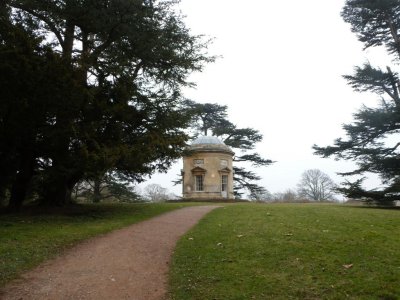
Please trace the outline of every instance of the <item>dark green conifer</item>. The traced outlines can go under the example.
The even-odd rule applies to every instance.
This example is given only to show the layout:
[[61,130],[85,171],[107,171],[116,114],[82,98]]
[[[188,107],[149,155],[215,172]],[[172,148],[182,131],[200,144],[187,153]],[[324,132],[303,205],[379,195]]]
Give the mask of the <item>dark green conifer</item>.
[[355,91],[376,93],[380,98],[380,103],[376,108],[362,107],[354,116],[355,121],[351,124],[347,124],[343,126],[347,136],[346,140],[341,138],[334,141],[334,146],[322,147],[314,146],[315,153],[324,157],[334,156],[339,159],[357,161],[358,167],[355,171],[341,174],[345,176],[356,175],[362,175],[368,172],[378,174],[385,186],[379,189],[367,190],[362,187],[363,178],[353,182],[347,181],[341,190],[348,198],[360,198],[364,200],[381,204],[390,204],[400,199],[400,154],[399,150],[400,114],[400,79],[396,70],[400,56],[400,2],[396,0],[347,0],[342,13],[343,19],[352,26],[352,31],[356,33],[359,40],[364,43],[365,48],[380,46],[385,46],[388,52],[395,62],[394,67],[388,67],[384,70],[367,63],[360,67],[356,67],[353,75],[344,76]]
[[[191,35],[173,6],[177,1],[126,0],[118,1],[109,0],[103,1],[87,0],[77,1],[5,0],[1,7],[4,19],[12,29],[19,28],[27,33],[41,38],[39,45],[47,51],[57,65],[55,73],[45,73],[53,80],[36,85],[37,90],[29,90],[29,95],[24,99],[31,107],[35,98],[44,102],[37,105],[42,108],[45,102],[51,100],[44,124],[33,134],[35,141],[43,141],[42,148],[34,147],[33,161],[40,162],[34,171],[39,186],[37,190],[42,202],[51,205],[64,205],[70,203],[72,187],[81,179],[101,177],[108,172],[119,172],[135,181],[158,169],[165,170],[175,158],[179,157],[187,139],[184,129],[188,126],[189,119],[182,106],[181,87],[191,85],[187,80],[188,73],[202,69],[203,64],[213,60],[204,52],[207,44],[200,36]],[[16,176],[8,176],[7,182],[0,182],[1,187],[9,188]],[[17,88],[12,97],[22,100],[24,96]],[[45,67],[49,65],[45,54],[39,53]],[[7,34],[9,28],[1,26],[0,37]],[[22,71],[21,62],[9,61],[18,67]],[[4,80],[0,89],[7,90]],[[14,165],[10,173],[17,172]],[[5,125],[4,131],[10,130],[9,126]],[[1,45],[10,46],[1,40]]]

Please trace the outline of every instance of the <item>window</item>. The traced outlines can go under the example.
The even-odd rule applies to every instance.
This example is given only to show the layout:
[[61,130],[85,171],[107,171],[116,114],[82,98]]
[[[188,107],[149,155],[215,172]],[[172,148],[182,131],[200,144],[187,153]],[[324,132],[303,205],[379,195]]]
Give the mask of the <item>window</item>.
[[204,176],[202,175],[195,175],[195,191],[202,191],[204,190],[204,186],[203,182],[204,180]]
[[204,159],[194,159],[194,165],[203,165],[204,163]]
[[228,181],[228,175],[222,175],[221,178],[221,190],[222,192],[226,192],[227,191]]
[[226,167],[228,166],[228,161],[223,159],[221,159],[220,163],[221,167],[225,168]]

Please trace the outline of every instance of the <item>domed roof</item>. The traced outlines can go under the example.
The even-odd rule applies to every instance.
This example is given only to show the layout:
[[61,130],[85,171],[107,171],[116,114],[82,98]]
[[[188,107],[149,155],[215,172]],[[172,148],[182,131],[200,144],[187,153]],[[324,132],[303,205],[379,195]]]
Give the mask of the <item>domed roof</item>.
[[216,145],[224,144],[221,140],[214,136],[201,136],[196,139],[196,140],[192,142],[192,145],[203,144],[218,144]]
[[192,151],[209,152],[225,152],[234,155],[234,152],[225,144],[218,138],[214,136],[201,136],[192,142],[192,143],[188,148],[188,150]]

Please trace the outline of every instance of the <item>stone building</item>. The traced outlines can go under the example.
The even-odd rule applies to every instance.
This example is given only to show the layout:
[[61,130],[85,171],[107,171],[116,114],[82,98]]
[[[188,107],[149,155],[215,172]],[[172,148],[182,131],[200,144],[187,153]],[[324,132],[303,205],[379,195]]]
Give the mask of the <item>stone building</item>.
[[188,154],[183,159],[182,181],[183,189],[183,198],[187,200],[211,200],[234,199],[233,188],[233,172],[232,163],[234,152],[226,145],[216,137],[212,136],[201,136],[194,141],[188,148]]

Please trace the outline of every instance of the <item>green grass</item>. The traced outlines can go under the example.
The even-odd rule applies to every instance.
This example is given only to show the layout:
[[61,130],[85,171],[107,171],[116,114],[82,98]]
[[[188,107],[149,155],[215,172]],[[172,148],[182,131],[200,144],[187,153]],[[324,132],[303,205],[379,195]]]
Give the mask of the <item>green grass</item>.
[[189,205],[185,204],[105,204],[103,205],[81,205],[57,212],[53,210],[47,213],[28,212],[18,215],[6,215],[0,216],[0,287],[12,279],[17,277],[20,273],[37,265],[41,262],[54,256],[84,239],[135,223],[162,213]]
[[[170,278],[170,299],[362,299],[400,299],[400,210],[390,210],[332,205],[294,204],[265,205],[226,205],[210,213],[199,224],[180,240],[174,255]],[[343,265],[352,265],[349,269]]]

